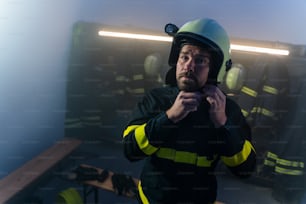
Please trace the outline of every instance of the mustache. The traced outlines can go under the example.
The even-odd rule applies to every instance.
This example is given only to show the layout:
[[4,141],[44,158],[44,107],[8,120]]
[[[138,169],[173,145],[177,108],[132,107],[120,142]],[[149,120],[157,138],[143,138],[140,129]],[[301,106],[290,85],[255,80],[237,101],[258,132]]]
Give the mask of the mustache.
[[197,79],[195,75],[192,71],[189,71],[179,74],[180,79],[181,77],[185,77],[190,78],[194,80],[198,80]]

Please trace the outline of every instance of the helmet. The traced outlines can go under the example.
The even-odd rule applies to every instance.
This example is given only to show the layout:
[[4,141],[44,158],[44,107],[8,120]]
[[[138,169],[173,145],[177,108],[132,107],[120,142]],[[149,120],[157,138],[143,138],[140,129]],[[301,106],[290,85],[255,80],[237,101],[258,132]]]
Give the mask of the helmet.
[[[183,44],[190,43],[203,47],[207,48],[211,51],[213,64],[209,72],[208,80],[212,83],[217,83],[217,81],[223,81],[224,73],[229,69],[231,65],[230,52],[230,45],[229,38],[226,32],[215,20],[209,19],[197,19],[192,21],[185,23],[174,35],[168,63],[174,70],[176,65],[178,58],[180,50]],[[173,73],[173,69],[171,72]]]
[[147,76],[153,77],[158,76],[161,70],[163,64],[162,63],[162,57],[160,53],[153,53],[147,56],[146,57],[144,61],[144,69]]
[[224,81],[227,88],[232,91],[239,91],[242,87],[246,79],[246,68],[241,64],[235,64],[235,62],[232,66],[232,68],[226,73]]

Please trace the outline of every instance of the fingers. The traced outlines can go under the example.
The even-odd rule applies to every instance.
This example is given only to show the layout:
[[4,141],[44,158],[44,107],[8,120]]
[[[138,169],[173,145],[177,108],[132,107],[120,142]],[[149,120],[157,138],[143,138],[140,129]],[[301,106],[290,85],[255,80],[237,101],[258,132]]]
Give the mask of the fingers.
[[186,99],[182,99],[182,104],[185,105],[191,106],[195,106],[199,105],[199,100],[194,98],[184,98]]
[[215,127],[219,127],[225,124],[227,117],[225,112],[226,102],[226,97],[225,95],[218,87],[210,85],[203,88],[205,98],[210,105],[209,114],[210,112],[210,117],[213,122],[215,126]]
[[196,110],[200,103],[202,99],[202,94],[193,92],[181,92],[180,96],[179,97],[181,101],[181,104],[188,110]]
[[225,97],[224,93],[216,86],[211,85],[207,85],[202,89],[204,94],[204,95],[209,96],[215,96],[213,95],[218,96],[223,98],[224,97]]
[[179,95],[179,99],[186,104],[189,103],[198,103],[201,101],[202,95],[201,97],[200,93],[192,92],[187,92],[181,91]]
[[212,85],[208,85],[203,88],[204,96],[209,103],[213,106],[219,106],[225,103],[226,97],[224,93],[217,87]]
[[193,92],[187,92],[181,91],[177,97],[174,103],[171,107],[171,108],[166,111],[166,113],[169,119],[173,121],[175,123],[181,120],[186,117],[189,113],[197,110],[200,103],[202,99],[202,94]]
[[213,97],[207,96],[206,99],[208,101],[210,105],[215,106],[216,102],[216,101]]

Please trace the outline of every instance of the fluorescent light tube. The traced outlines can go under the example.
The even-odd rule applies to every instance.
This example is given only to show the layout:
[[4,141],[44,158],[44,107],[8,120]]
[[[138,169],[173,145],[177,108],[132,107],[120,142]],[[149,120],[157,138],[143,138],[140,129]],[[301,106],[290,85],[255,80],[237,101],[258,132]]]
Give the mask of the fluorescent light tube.
[[[130,33],[118,32],[101,30],[98,34],[101,36],[114,37],[121,38],[138,39],[156,41],[172,42],[173,38],[172,37],[164,36],[151,35],[143,34]],[[231,50],[244,51],[249,52],[264,53],[278,55],[289,55],[289,50],[260,47],[251,46],[235,44],[231,44]]]
[[231,44],[231,50],[245,51],[250,52],[264,53],[278,55],[289,55],[289,51],[288,50],[280,49],[269,48],[261,47],[250,46],[234,44]]
[[139,39],[148,40],[156,41],[160,41],[171,42],[172,41],[172,37],[161,36],[151,35],[141,34],[125,33],[119,32],[105,31],[101,30],[103,31],[99,31],[99,35],[102,36],[116,37],[121,38]]

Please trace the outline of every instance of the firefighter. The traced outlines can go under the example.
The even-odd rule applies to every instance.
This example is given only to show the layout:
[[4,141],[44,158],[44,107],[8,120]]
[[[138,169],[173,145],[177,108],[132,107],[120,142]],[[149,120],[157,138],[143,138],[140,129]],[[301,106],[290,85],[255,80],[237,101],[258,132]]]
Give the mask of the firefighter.
[[217,163],[221,160],[230,170],[233,174],[240,178],[250,177],[255,167],[256,161],[256,155],[252,144],[250,128],[242,114],[238,105],[224,94],[217,86],[218,80],[222,78],[225,69],[230,67],[229,38],[226,32],[214,19],[197,19],[186,23],[175,33],[169,57],[169,64],[171,68],[166,78],[168,86],[154,89],[148,92],[137,105],[135,110],[123,133],[124,153],[128,160],[135,161],[146,159],[140,178],[138,189],[141,203],[215,203],[217,196],[217,182],[214,173]]

